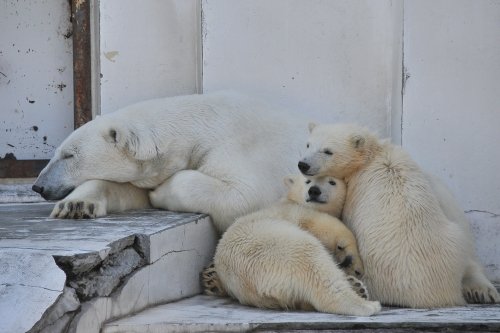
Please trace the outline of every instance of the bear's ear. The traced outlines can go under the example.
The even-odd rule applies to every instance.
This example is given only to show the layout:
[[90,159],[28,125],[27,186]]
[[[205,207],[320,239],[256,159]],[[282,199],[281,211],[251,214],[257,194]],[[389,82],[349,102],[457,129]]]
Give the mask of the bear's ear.
[[311,133],[313,130],[317,125],[316,123],[312,122],[311,121],[308,125],[309,132]]
[[137,130],[127,127],[114,126],[116,127],[110,127],[105,134],[105,139],[107,142],[114,143],[118,149],[124,150],[128,154],[138,160],[148,160],[158,156],[157,147],[151,135],[150,131],[141,131],[147,135],[138,136]]
[[351,142],[356,149],[361,148],[364,146],[366,140],[365,139],[362,135],[355,135],[351,138]]
[[289,188],[295,183],[295,180],[296,176],[294,175],[288,175],[283,179],[285,180],[283,180],[286,187]]

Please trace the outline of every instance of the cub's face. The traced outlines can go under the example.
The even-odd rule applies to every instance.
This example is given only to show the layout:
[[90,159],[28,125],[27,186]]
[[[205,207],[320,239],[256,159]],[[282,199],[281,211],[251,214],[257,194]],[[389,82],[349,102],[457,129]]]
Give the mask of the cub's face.
[[299,169],[305,176],[331,176],[343,179],[349,176],[366,162],[366,145],[367,138],[365,129],[352,125],[341,124],[335,125],[321,125],[309,124],[310,135],[306,147],[304,158],[298,164]]
[[340,216],[345,199],[346,193],[346,186],[343,180],[332,177],[315,177],[310,179],[300,175],[292,175],[285,178],[285,183],[288,188],[288,199],[295,202],[305,205],[313,209],[338,217]]

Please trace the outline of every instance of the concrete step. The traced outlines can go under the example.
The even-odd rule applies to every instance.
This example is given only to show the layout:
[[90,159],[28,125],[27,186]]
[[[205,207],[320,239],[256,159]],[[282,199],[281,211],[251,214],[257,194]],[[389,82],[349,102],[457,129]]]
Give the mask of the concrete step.
[[344,316],[312,312],[280,311],[258,309],[241,305],[227,298],[219,298],[208,296],[200,295],[151,308],[132,316],[107,323],[103,328],[102,333],[126,333],[209,332],[297,332],[317,330],[325,331],[354,332],[443,332],[500,332],[500,305],[471,305],[463,307],[422,310],[394,308],[384,308],[380,314],[370,317],[362,317]]
[[[432,310],[385,309],[380,315],[369,318],[358,318],[316,313],[268,311],[242,306],[228,299],[219,299],[196,295],[200,293],[199,272],[211,260],[217,240],[217,235],[208,216],[200,214],[176,213],[158,210],[131,211],[93,220],[63,220],[47,219],[53,204],[44,203],[0,204],[0,333],[35,332],[98,333],[106,322],[102,332],[206,332],[249,331],[332,330],[376,332],[387,329],[391,332],[420,331],[499,331],[499,306],[470,306],[463,308]],[[478,255],[490,280],[500,282],[500,249],[497,245],[500,234],[500,215],[490,212],[474,210],[467,212],[476,240]],[[11,190],[0,186],[0,198]],[[18,198],[25,200],[26,195]]]
[[217,234],[208,216],[201,214],[177,213],[159,210],[130,211],[93,220],[71,220],[47,219],[54,204],[0,204],[0,333],[43,332],[51,333],[66,332],[99,333],[104,322],[116,318],[124,317],[155,305],[173,301],[200,293],[199,272],[212,258],[217,239]]

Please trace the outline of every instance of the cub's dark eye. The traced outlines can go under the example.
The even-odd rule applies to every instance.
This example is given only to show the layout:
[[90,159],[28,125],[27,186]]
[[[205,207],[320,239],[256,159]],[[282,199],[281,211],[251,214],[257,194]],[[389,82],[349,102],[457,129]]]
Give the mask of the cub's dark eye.
[[325,149],[327,150],[324,150],[324,153],[328,155],[332,155],[333,154],[329,149]]
[[337,185],[336,184],[336,182],[332,180],[328,182],[330,183],[329,184],[333,186]]
[[311,183],[311,180],[306,180],[305,184],[306,183],[307,184]]
[[73,158],[74,156],[73,154],[69,153],[63,153],[62,155],[62,159],[66,159]]
[[337,247],[338,250],[344,250],[344,247],[343,247],[339,245]]
[[306,148],[309,148],[310,146],[309,142],[308,144],[307,142]]

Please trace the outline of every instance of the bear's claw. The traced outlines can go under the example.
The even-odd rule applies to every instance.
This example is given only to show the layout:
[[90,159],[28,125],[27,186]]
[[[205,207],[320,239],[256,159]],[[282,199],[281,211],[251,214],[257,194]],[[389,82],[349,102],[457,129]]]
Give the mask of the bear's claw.
[[208,266],[204,268],[200,275],[201,284],[202,284],[203,291],[206,295],[223,297],[228,295],[223,288],[220,281],[215,268],[214,262],[210,262]]
[[500,303],[500,298],[499,294],[495,288],[491,287],[481,287],[483,288],[477,287],[479,288],[470,288],[464,289],[463,295],[467,303],[476,304],[491,304]]
[[369,300],[369,294],[367,289],[363,282],[353,276],[348,275],[350,276],[347,276],[347,279],[353,289],[358,295],[364,299]]
[[100,208],[98,204],[96,203],[78,200],[76,201],[61,201],[56,204],[50,216],[51,218],[72,219],[90,219],[98,217]]

